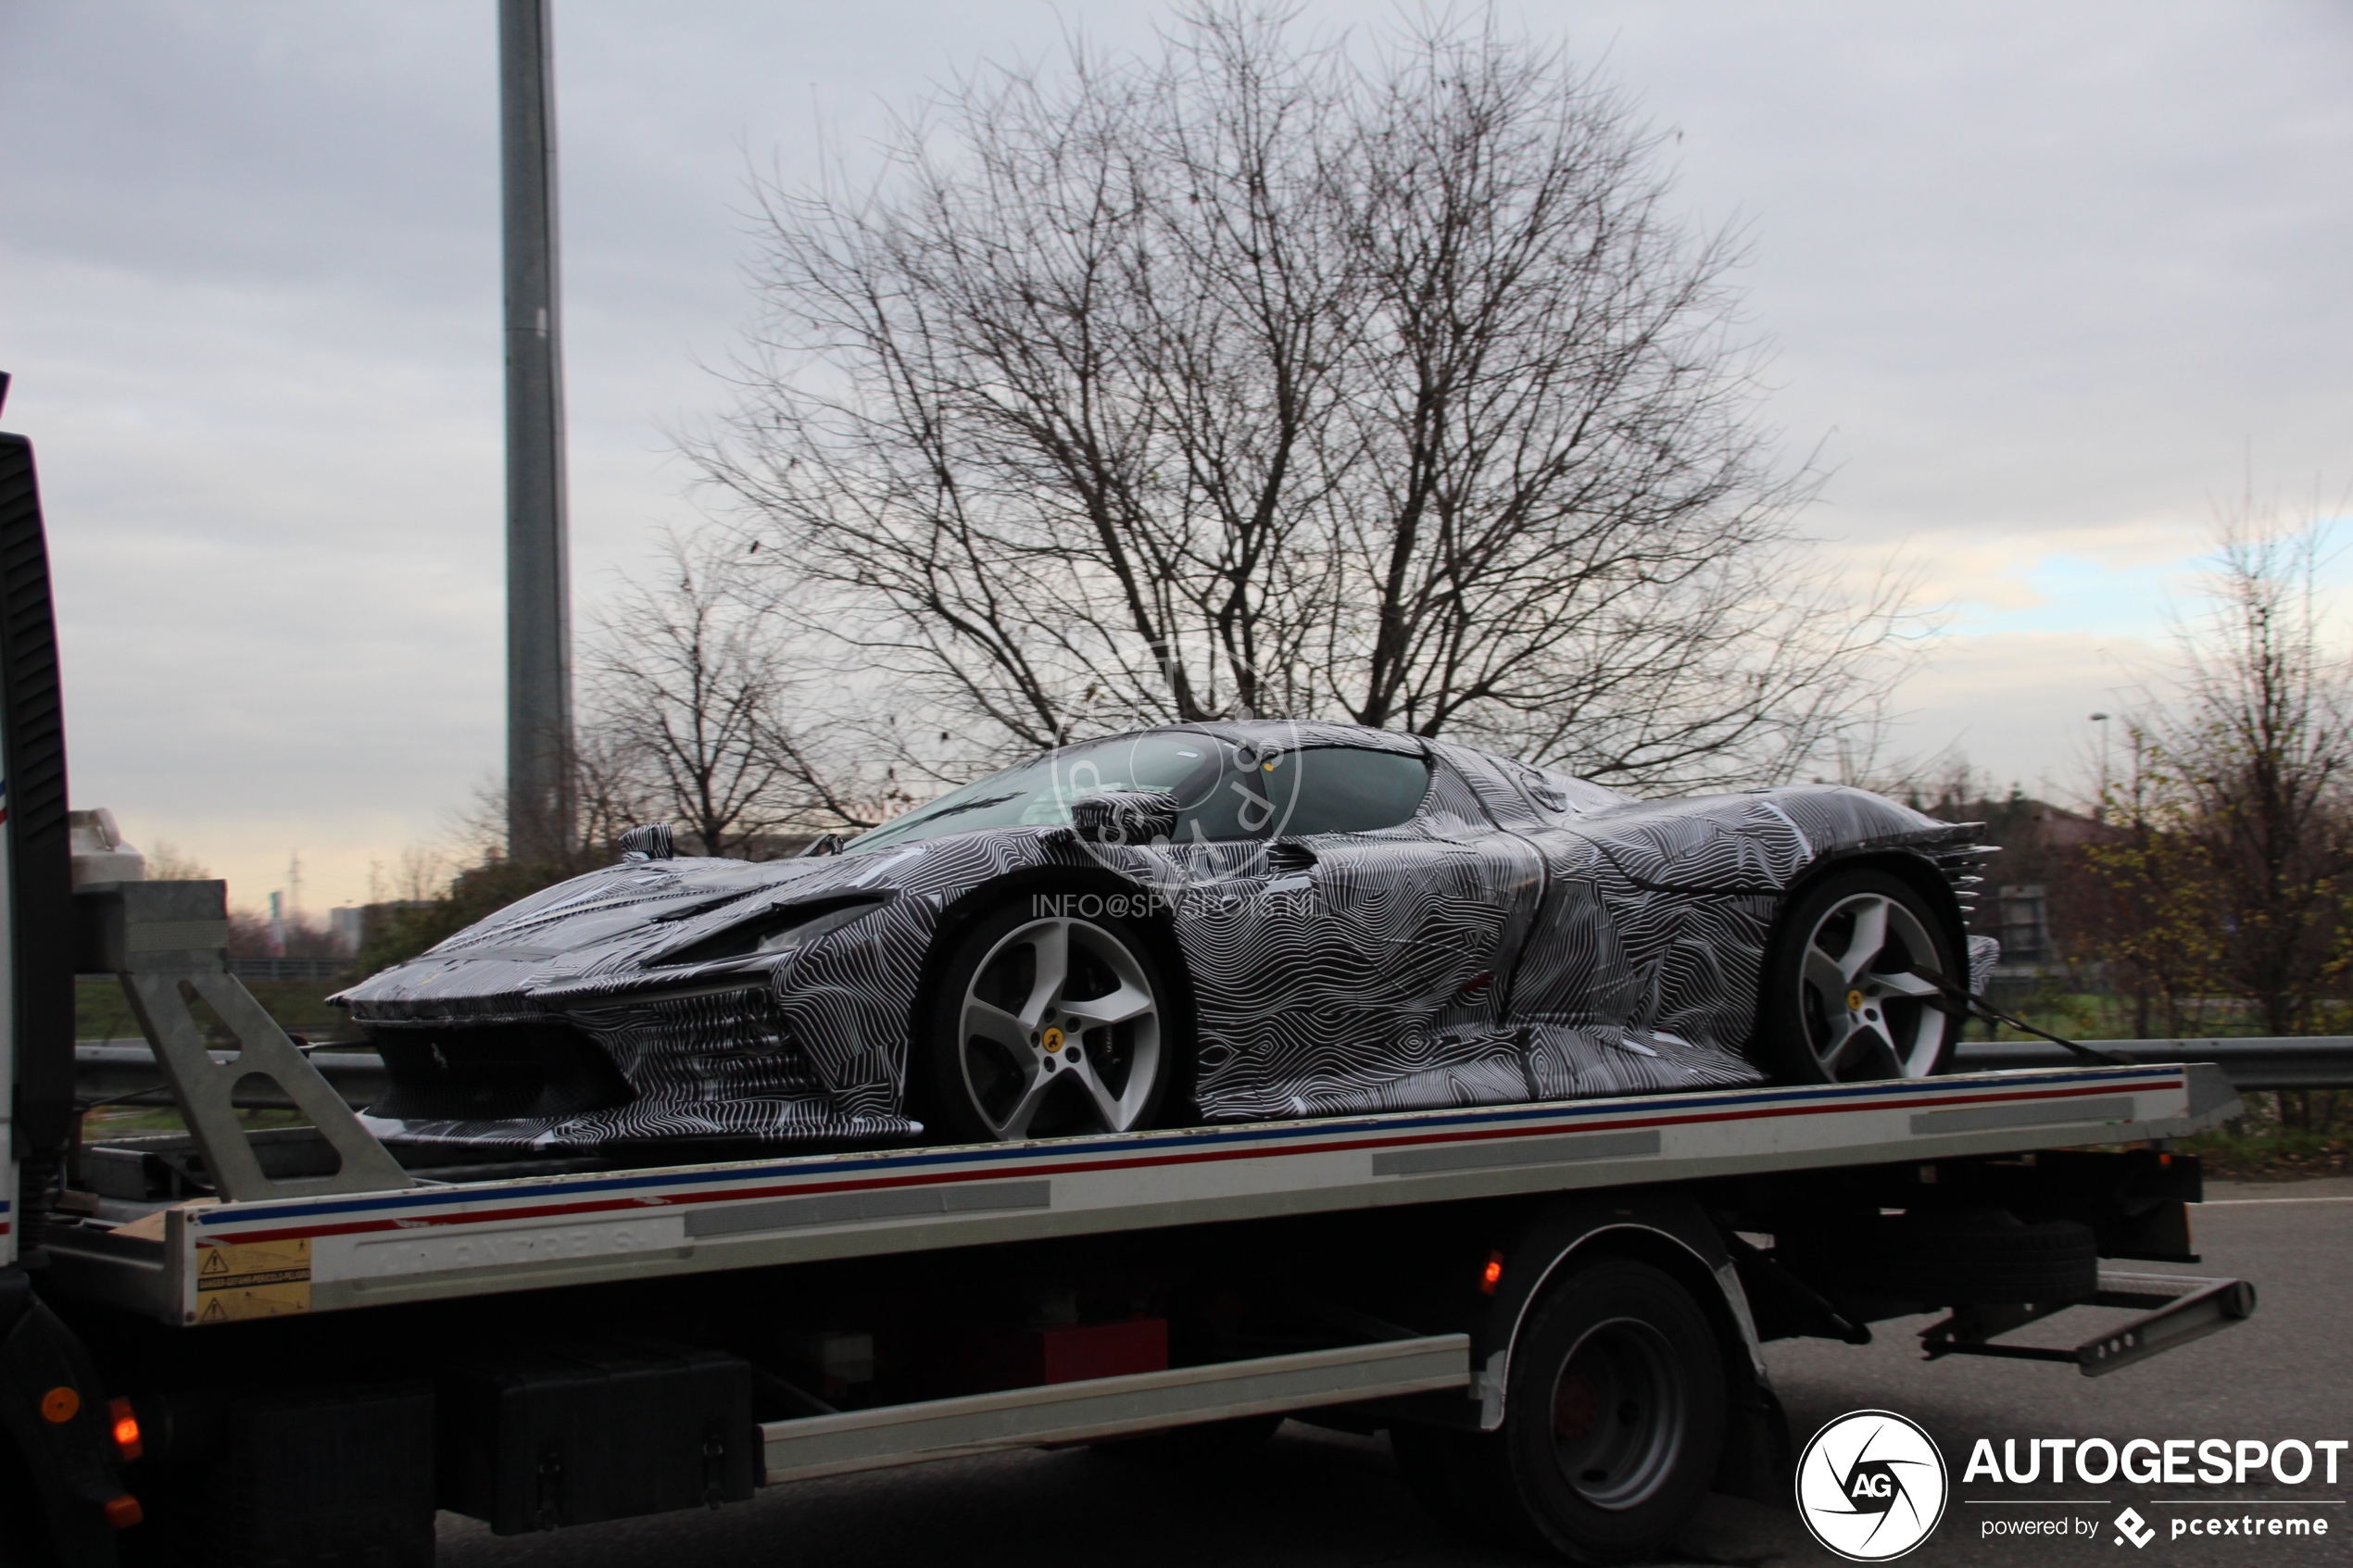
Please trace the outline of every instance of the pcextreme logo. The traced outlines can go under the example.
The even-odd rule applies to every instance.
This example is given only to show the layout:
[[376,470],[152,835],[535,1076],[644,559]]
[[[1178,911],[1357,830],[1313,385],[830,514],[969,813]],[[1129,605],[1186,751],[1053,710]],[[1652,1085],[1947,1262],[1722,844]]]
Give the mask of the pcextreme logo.
[[1915,1423],[1894,1412],[1871,1410],[1850,1412],[1824,1425],[1808,1443],[1797,1465],[1796,1499],[1801,1517],[1818,1543],[1840,1557],[1858,1562],[1881,1562],[1901,1557],[1928,1538],[1943,1517],[1949,1496],[1948,1475],[1942,1454],[1927,1433]]

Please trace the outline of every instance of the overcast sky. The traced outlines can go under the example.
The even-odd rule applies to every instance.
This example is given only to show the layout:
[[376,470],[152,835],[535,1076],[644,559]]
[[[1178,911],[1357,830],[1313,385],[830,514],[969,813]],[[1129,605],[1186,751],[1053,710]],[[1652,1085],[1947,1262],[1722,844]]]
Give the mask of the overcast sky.
[[[135,842],[167,841],[229,877],[238,904],[260,904],[299,850],[309,909],[358,898],[496,775],[502,755],[501,418],[494,0],[361,4],[8,0],[0,8],[0,367],[18,376],[3,421],[38,444],[56,562],[75,804],[112,806]],[[2254,480],[2295,508],[2352,481],[2353,8],[2338,3],[1505,5],[1504,19],[1606,66],[1678,139],[1679,201],[1700,220],[1746,224],[1748,315],[1774,342],[1772,421],[1836,470],[1808,523],[1840,562],[1907,548],[1954,619],[1905,697],[1899,753],[1958,748],[2003,782],[2065,793],[2095,746],[2089,722],[2161,654],[2167,601],[2192,592],[2212,507]],[[555,0],[576,596],[585,609],[646,557],[649,530],[695,516],[673,435],[700,428],[727,399],[717,376],[750,315],[743,208],[749,165],[813,171],[818,136],[854,169],[883,110],[979,58],[1050,53],[1073,23],[1107,46],[1147,43],[1157,8],[1035,0],[837,4]],[[1390,8],[1324,1],[1305,7],[1312,27],[1379,25]]]

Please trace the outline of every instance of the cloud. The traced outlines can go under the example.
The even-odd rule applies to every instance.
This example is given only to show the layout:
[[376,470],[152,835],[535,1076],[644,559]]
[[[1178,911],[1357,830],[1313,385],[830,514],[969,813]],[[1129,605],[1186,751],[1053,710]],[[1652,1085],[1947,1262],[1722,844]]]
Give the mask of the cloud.
[[[19,373],[6,422],[38,442],[55,532],[76,794],[226,872],[241,902],[258,902],[301,849],[314,907],[364,893],[367,865],[432,837],[501,758],[503,633],[495,46],[490,8],[471,0],[368,6],[188,0],[17,0],[0,50],[0,367]],[[1702,222],[1745,224],[1749,320],[1776,343],[1767,409],[1794,460],[1818,448],[1831,474],[1808,527],[1833,542],[1825,571],[1906,549],[1959,613],[1908,699],[1922,750],[1956,737],[2007,777],[2064,765],[2070,712],[2106,706],[2116,666],[2162,644],[2161,602],[2197,555],[2210,496],[2237,493],[2250,440],[2259,475],[2347,481],[2353,300],[2339,278],[2353,230],[2340,190],[2353,154],[2353,15],[2332,4],[1658,5],[1582,1],[1505,8],[1504,18],[1610,69],[1678,139],[1679,200]],[[556,11],[576,590],[585,602],[643,560],[648,526],[695,516],[666,432],[699,428],[728,397],[714,376],[754,314],[742,217],[747,160],[813,178],[821,151],[855,174],[887,108],[984,56],[1052,56],[1067,24],[1109,48],[1148,43],[1154,11],[1096,0],[782,7],[733,0],[654,11],[618,0],[563,0]],[[1390,6],[1322,0],[1308,22],[1363,31],[1392,20]]]

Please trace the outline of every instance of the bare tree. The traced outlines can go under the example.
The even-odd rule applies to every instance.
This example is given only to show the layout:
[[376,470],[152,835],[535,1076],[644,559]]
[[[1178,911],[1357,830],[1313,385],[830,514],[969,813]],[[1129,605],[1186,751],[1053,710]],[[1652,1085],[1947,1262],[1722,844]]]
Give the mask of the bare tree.
[[697,456],[796,586],[781,607],[891,693],[911,759],[947,772],[1108,726],[1254,712],[1327,717],[1487,739],[1539,760],[1630,784],[1791,775],[1884,692],[1903,584],[1846,595],[1805,553],[1792,520],[1811,481],[1776,470],[1770,436],[1753,423],[1752,358],[1732,333],[1727,238],[1694,234],[1667,211],[1657,141],[1614,90],[1553,55],[1483,29],[1434,25],[1372,50],[1297,47],[1287,17],[1215,6],[1185,12],[1155,59],[1104,59],[1076,46],[1059,75],[993,69],[958,83],[900,127],[885,178],[862,193],[763,191],[767,325],[744,368],[740,411]]
[[2313,528],[2289,529],[2250,499],[2224,521],[2208,623],[2183,639],[2185,669],[2181,700],[2145,720],[2175,805],[2175,824],[2211,867],[2215,900],[2224,918],[2221,964],[2230,989],[2254,1002],[2267,1034],[2294,1034],[2309,1028],[2315,1008],[2343,976],[2344,912],[2353,895],[2353,665],[2325,643],[2316,600],[2320,533]]
[[2133,1038],[2182,1037],[2214,1028],[2218,1002],[2228,988],[2223,952],[2230,916],[2205,837],[2198,830],[2197,807],[2173,755],[2158,745],[2147,716],[2128,722],[2125,765],[2106,785],[2100,813],[2116,835],[2087,849],[2092,893],[2084,907],[2094,949],[2131,1010]]
[[146,879],[152,881],[196,881],[212,880],[213,872],[192,855],[184,854],[171,841],[157,840],[146,856]]
[[[2204,613],[2178,626],[2179,672],[2171,691],[2145,701],[2128,724],[2128,765],[2108,787],[2103,815],[2121,836],[2089,852],[2104,897],[2104,948],[2145,1032],[2160,1022],[2170,1034],[2208,1027],[2215,997],[2244,1003],[2263,1034],[2294,1035],[2326,1025],[2342,1009],[2353,911],[2353,662],[2328,643],[2315,600],[2323,536],[2318,525],[2289,526],[2251,495],[2221,517]],[[2291,1123],[2310,1110],[2309,1096],[2282,1095]]]
[[860,768],[854,753],[826,748],[807,689],[816,684],[793,649],[790,625],[779,612],[780,585],[773,574],[747,570],[724,540],[665,535],[655,572],[628,585],[599,617],[584,659],[586,690],[574,767],[585,827],[607,835],[600,848],[635,822],[658,819],[680,822],[705,855],[743,854],[775,834],[873,825],[893,808],[889,780]]

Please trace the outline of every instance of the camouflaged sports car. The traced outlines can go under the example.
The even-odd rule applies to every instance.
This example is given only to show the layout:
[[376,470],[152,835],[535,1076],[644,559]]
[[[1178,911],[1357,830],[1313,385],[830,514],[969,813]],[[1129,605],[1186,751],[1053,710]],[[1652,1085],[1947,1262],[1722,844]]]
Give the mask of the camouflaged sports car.
[[1449,743],[1369,728],[1259,721],[1158,729],[1065,747],[940,797],[857,838],[780,862],[671,858],[658,832],[631,858],[528,897],[339,997],[383,1054],[392,1086],[367,1121],[392,1144],[610,1153],[630,1145],[1008,1139],[1235,1120],[1635,1093],[1703,1085],[1927,1075],[1945,1065],[1959,1030],[1933,979],[1982,971],[1992,945],[1963,931],[1974,833],[1854,789],[1812,785],[1651,802]]

